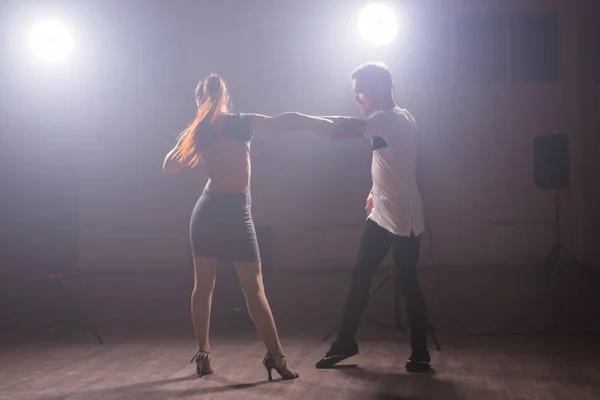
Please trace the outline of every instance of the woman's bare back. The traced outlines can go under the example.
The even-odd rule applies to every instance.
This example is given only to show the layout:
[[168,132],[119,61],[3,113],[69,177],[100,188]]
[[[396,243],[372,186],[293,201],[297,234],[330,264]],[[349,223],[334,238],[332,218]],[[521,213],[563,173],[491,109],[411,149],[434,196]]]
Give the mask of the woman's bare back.
[[251,165],[249,145],[252,135],[249,120],[242,115],[223,114],[216,119],[208,128],[216,134],[217,138],[203,154],[201,159],[209,179],[206,186],[210,190],[222,193],[243,193],[248,190],[251,174]]

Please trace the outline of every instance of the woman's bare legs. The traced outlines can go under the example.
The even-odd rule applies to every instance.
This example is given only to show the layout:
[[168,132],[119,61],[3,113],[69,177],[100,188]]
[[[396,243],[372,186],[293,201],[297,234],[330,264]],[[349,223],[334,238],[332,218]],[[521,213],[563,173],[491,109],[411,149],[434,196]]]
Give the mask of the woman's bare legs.
[[203,351],[210,354],[209,331],[212,297],[215,283],[217,260],[199,256],[194,259],[194,287],[191,298],[192,319],[198,348],[198,351]]
[[[276,357],[280,357],[284,356],[280,341],[272,314],[271,309],[265,294],[261,268],[261,264],[254,262],[235,262],[236,271],[243,291],[245,295],[247,306],[250,316],[266,346],[268,354]],[[275,358],[279,368],[283,367],[285,363],[285,359],[279,358]]]

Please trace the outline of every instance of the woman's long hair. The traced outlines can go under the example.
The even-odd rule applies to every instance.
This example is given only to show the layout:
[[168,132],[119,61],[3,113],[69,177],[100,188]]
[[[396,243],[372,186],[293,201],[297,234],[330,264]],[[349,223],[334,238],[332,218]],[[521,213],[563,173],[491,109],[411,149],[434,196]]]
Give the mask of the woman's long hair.
[[179,135],[179,145],[173,157],[179,161],[192,167],[196,166],[200,160],[202,154],[217,138],[218,132],[211,128],[211,125],[218,116],[228,112],[229,102],[229,97],[225,81],[219,74],[211,74],[200,81],[196,87],[195,94],[198,107],[195,119]]

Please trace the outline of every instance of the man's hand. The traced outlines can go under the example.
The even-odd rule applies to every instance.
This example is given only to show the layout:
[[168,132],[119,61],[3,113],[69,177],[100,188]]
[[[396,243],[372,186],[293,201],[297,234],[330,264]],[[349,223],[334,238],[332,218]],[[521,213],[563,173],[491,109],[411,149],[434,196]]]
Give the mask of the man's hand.
[[371,190],[368,196],[366,201],[366,205],[365,209],[367,214],[367,218],[370,215],[373,208],[373,191]]

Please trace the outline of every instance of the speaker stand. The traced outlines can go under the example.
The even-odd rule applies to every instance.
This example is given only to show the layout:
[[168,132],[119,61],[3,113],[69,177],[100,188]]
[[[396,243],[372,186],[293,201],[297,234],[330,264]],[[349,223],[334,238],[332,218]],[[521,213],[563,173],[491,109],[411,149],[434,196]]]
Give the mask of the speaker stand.
[[555,196],[553,200],[555,201],[555,222],[556,226],[555,233],[555,242],[552,250],[545,260],[544,265],[549,268],[547,283],[550,283],[551,280],[556,277],[562,266],[575,266],[587,273],[597,278],[597,276],[592,269],[580,261],[561,242],[560,205],[560,189],[557,188]]

